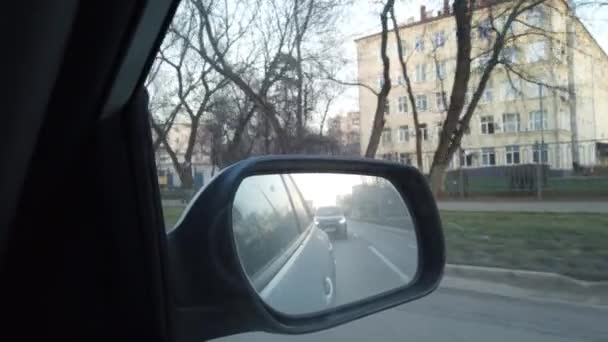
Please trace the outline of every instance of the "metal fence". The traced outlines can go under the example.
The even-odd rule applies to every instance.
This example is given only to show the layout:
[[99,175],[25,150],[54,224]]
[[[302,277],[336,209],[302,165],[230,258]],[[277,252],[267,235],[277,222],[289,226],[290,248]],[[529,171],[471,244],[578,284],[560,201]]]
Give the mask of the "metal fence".
[[[578,163],[573,163],[572,145],[570,141],[550,142],[518,143],[480,147],[463,147],[453,156],[445,179],[443,195],[451,197],[507,196],[566,197],[608,197],[608,139],[604,140],[580,140],[575,145],[578,156]],[[417,166],[414,152],[392,152],[379,154],[379,158],[391,160],[410,165]],[[433,148],[426,146],[428,151],[423,153],[421,170],[428,174],[434,155]]]
[[585,198],[608,197],[608,143],[602,141],[588,140],[579,142],[579,163],[572,163],[571,145],[567,142],[521,145],[512,145],[462,149],[452,162],[445,179],[444,190],[445,195],[451,197],[526,197],[549,198]]

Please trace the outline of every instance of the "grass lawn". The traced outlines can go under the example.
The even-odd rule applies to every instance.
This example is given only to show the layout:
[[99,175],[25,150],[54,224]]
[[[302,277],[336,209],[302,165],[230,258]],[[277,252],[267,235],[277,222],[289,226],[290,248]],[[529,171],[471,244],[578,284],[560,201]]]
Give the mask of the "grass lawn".
[[580,279],[589,280],[608,280],[608,215],[596,214],[568,213],[482,212],[471,212],[441,211],[447,247],[447,258],[449,263],[522,269],[560,273]]
[[[449,263],[482,266],[523,269],[558,273],[585,280],[608,280],[608,215],[575,213],[545,213],[441,211],[447,249],[447,258]],[[167,229],[173,226],[180,217],[184,207],[164,207],[164,215]]]
[[163,207],[163,213],[165,222],[165,226],[167,230],[168,229],[174,226],[174,225],[181,216],[182,213],[185,208],[186,207],[177,206],[175,207]]

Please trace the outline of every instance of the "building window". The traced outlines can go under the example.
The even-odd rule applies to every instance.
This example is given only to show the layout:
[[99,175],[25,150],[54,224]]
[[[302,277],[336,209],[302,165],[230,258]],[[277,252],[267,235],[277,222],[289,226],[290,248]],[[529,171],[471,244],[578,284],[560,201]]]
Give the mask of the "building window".
[[502,56],[503,63],[512,64],[516,63],[517,59],[517,50],[513,47],[504,47],[501,53],[501,58]]
[[529,10],[526,16],[526,22],[531,26],[537,27],[541,27],[544,26],[546,17],[545,11],[541,8],[540,7],[536,7]]
[[514,86],[509,79],[503,82],[503,84],[504,100],[511,100],[515,99],[517,92],[516,88]]
[[434,32],[433,38],[434,46],[437,47],[441,47],[445,45],[445,33],[444,31]]
[[416,107],[418,111],[426,111],[427,109],[427,96],[425,95],[416,95]]
[[545,111],[542,112],[537,110],[537,111],[530,112],[530,117],[529,128],[534,131],[536,130],[540,130],[547,129],[547,116]]
[[417,64],[416,67],[415,74],[416,78],[416,82],[422,82],[426,81],[426,64]]
[[489,62],[491,58],[488,54],[483,54],[485,55],[480,55],[477,59],[476,68],[480,71],[484,70],[489,63]]
[[382,73],[379,73],[377,80],[377,84],[379,89],[381,89],[384,84],[384,78]]
[[398,74],[396,80],[397,78],[397,84],[400,85],[404,85],[405,83],[403,76],[400,74]]
[[409,141],[409,130],[407,125],[403,126],[400,126],[398,130],[398,141],[402,143],[405,142]]
[[548,48],[546,42],[547,41],[539,41],[533,42],[528,44],[526,53],[527,61],[528,63],[532,63],[545,60],[547,59],[547,52]]
[[437,110],[442,111],[443,111],[446,109],[444,105],[444,101],[448,102],[447,101],[446,92],[435,92],[436,102],[436,106]]
[[506,132],[518,132],[520,129],[520,121],[519,114],[517,113],[506,113],[504,114],[503,115],[503,131]]
[[398,99],[398,109],[399,113],[406,113],[407,111],[407,97],[405,96],[399,96]]
[[401,40],[401,52],[404,57],[407,56],[407,42],[405,40]]
[[[544,86],[539,86],[539,84],[529,82],[525,82],[525,94],[527,98],[534,98],[545,97],[546,93],[544,89]],[[544,77],[537,77],[538,81],[541,82],[545,83],[549,83],[552,81],[546,81],[545,82]]]
[[446,68],[447,70],[446,61],[441,61],[436,63],[436,74],[437,80],[445,80],[447,73]]
[[506,146],[506,153],[505,155],[506,159],[506,163],[507,165],[520,164],[520,151],[519,146],[515,145],[510,145],[512,146]]
[[492,27],[491,23],[489,19],[485,19],[485,20],[480,21],[478,27],[477,26],[478,32],[478,37],[481,39],[490,39],[491,37]]
[[428,131],[427,124],[423,123],[419,124],[419,131],[418,133],[423,141],[427,141],[428,139]]
[[439,138],[441,135],[442,131],[442,127],[443,123],[441,122],[437,122],[436,127],[437,137]]
[[415,50],[418,52],[423,52],[424,50],[424,37],[422,36],[417,36],[415,40]]
[[481,118],[481,133],[484,134],[494,134],[495,132],[495,125],[493,120],[493,116],[484,116],[482,117]]
[[533,162],[535,163],[539,163],[539,153],[542,159],[540,163],[548,163],[548,148],[547,144],[540,144],[536,143],[533,147],[532,152]]
[[382,144],[385,145],[391,143],[391,130],[388,128],[384,128],[381,137]]
[[408,153],[400,153],[399,156],[399,162],[402,164],[406,165],[410,165],[412,164],[411,155]]
[[496,165],[495,151],[494,148],[482,148],[481,161],[483,166],[489,166]]
[[473,154],[471,153],[469,153],[463,150],[461,153],[460,158],[460,166],[464,167],[468,167],[473,166]]
[[385,100],[385,105],[384,112],[386,115],[390,115],[390,102],[388,98],[386,99]]
[[485,88],[483,92],[480,100],[484,103],[489,103],[493,101],[493,89],[488,83]]

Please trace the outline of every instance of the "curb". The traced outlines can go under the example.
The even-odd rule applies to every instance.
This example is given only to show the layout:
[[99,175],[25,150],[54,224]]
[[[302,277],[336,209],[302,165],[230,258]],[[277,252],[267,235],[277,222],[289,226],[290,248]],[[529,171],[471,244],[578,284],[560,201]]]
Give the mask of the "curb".
[[519,298],[541,299],[554,301],[596,306],[608,306],[608,281],[600,281],[596,282],[584,281],[554,273],[485,267],[463,265],[447,264],[444,273],[444,278],[441,283],[441,287]]

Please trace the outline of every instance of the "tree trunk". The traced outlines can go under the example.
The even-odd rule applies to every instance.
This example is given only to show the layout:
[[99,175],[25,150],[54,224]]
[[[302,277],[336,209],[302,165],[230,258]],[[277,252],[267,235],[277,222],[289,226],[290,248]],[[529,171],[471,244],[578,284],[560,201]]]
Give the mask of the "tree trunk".
[[444,188],[445,184],[446,173],[449,163],[438,163],[433,165],[432,169],[431,167],[430,175],[429,179],[433,190],[433,193],[436,198],[443,193]]
[[296,35],[295,39],[296,59],[296,75],[297,73],[296,84],[297,89],[296,98],[296,142],[293,146],[298,150],[302,148],[303,136],[303,83],[302,56],[301,47],[302,39],[302,35],[299,20],[299,1],[295,0],[294,5],[294,15]]
[[192,171],[192,167],[190,163],[184,162],[186,163],[184,163],[180,165],[180,169],[178,175],[180,179],[182,189],[193,189],[194,182],[193,180]]
[[377,150],[384,125],[384,113],[385,105],[384,100],[378,97],[378,102],[375,114],[371,133],[369,142],[365,153],[365,157],[370,158],[374,158]]
[[419,124],[417,112],[413,114],[413,118],[415,129],[415,133],[414,137],[415,139],[416,157],[417,165],[419,169],[422,173],[423,168],[422,149],[421,145],[422,143],[422,137],[420,132],[419,131]]
[[387,23],[388,19],[389,11],[393,8],[394,0],[388,0],[384,7],[380,16],[382,28],[381,37],[381,54],[383,65],[383,83],[380,91],[377,95],[377,102],[370,139],[364,156],[368,158],[373,158],[375,157],[384,125],[384,115],[386,103],[386,99],[391,89],[390,72],[390,62],[386,52],[387,47],[388,25]]
[[241,152],[242,148],[241,144],[243,135],[247,126],[251,120],[256,108],[254,104],[249,110],[246,114],[245,117],[240,119],[236,128],[232,139],[229,143],[225,153],[223,153],[222,164],[217,164],[220,165],[225,166],[226,161],[230,164],[239,160],[243,157]]
[[418,114],[410,78],[407,71],[407,67],[403,53],[403,49],[400,37],[398,26],[394,12],[394,7],[390,12],[397,44],[398,59],[401,66],[402,75],[406,84],[409,101],[413,116],[414,126],[414,131],[417,167],[422,170],[423,164],[422,156],[421,139],[422,138],[419,133],[419,123]]
[[453,6],[457,30],[457,54],[455,74],[451,92],[449,106],[440,136],[438,145],[434,155],[430,173],[431,190],[435,196],[439,194],[444,187],[443,179],[445,178],[445,172],[449,163],[449,151],[453,136],[457,129],[460,119],[460,115],[464,107],[466,90],[468,86],[470,74],[471,54],[471,20],[473,11],[469,6],[470,2],[467,0],[455,0]]

